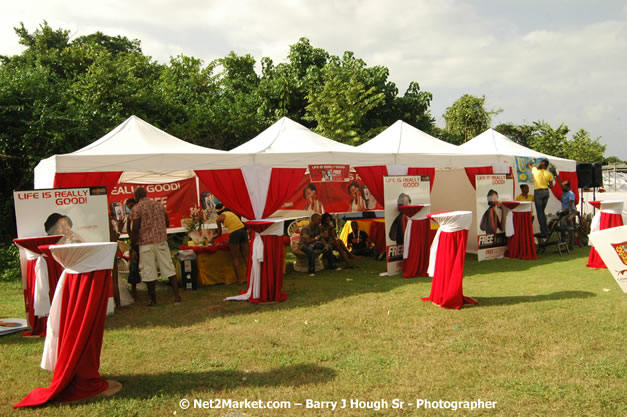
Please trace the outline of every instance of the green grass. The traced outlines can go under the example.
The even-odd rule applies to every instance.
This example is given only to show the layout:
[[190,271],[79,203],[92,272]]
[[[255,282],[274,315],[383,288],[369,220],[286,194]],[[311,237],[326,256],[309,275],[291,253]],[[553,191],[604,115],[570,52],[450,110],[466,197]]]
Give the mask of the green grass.
[[[456,310],[445,310],[419,299],[429,294],[431,280],[424,278],[379,277],[385,263],[365,259],[358,270],[323,272],[312,278],[295,272],[286,273],[284,290],[291,297],[283,303],[263,305],[222,301],[225,296],[235,295],[242,286],[213,286],[183,293],[184,303],[174,304],[167,286],[159,288],[159,308],[143,308],[147,293],[140,292],[140,302],[108,318],[101,358],[100,374],[122,382],[123,390],[113,398],[72,405],[55,405],[12,412],[11,406],[37,386],[49,386],[51,373],[38,368],[44,340],[23,339],[18,335],[0,337],[0,415],[49,416],[185,416],[413,416],[627,416],[625,373],[626,298],[607,271],[586,269],[587,247],[564,257],[549,252],[536,261],[501,260],[477,263],[475,256],[467,256],[463,293],[479,300],[479,305]],[[305,399],[338,401],[342,399],[386,400],[391,408],[393,398],[413,403],[417,399],[470,401],[478,399],[496,401],[496,409],[475,411],[404,408],[376,410],[343,409],[332,411],[293,406],[290,410],[227,410],[179,409],[181,399],[279,400],[305,403]],[[23,298],[20,284],[1,282],[0,287],[0,317],[23,316]]]

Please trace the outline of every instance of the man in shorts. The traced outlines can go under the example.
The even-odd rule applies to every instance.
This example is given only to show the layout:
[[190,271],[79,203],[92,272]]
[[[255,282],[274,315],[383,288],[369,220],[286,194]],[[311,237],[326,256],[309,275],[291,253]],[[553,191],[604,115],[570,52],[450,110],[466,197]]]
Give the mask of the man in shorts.
[[147,197],[146,189],[140,186],[134,190],[134,196],[137,203],[132,209],[129,218],[131,222],[131,227],[130,231],[131,243],[139,246],[139,270],[142,281],[146,283],[151,300],[148,306],[156,306],[156,293],[157,267],[162,276],[169,278],[176,303],[181,301],[178,289],[178,282],[167,241],[167,228],[169,221],[166,211],[162,204]]

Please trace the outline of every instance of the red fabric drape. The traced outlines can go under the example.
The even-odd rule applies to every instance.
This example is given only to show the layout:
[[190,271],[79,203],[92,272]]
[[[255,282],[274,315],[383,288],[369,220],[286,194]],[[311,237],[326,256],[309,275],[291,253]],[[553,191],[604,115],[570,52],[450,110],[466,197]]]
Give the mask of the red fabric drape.
[[384,205],[385,203],[384,198],[383,177],[387,175],[387,167],[383,165],[381,166],[376,166],[356,167],[354,168],[379,204]]
[[245,181],[241,169],[202,170],[196,170],[195,172],[198,177],[213,194],[227,207],[232,211],[240,216],[250,219],[254,219],[255,217]]
[[514,235],[508,238],[507,249],[504,257],[532,260],[537,259],[536,248],[534,239],[532,219],[532,212],[513,212],[509,215],[513,215]]
[[46,388],[36,388],[21,401],[13,406],[14,408],[40,405],[52,400],[61,402],[74,401],[93,396],[107,389],[108,384],[98,373],[104,329],[109,288],[111,284],[111,270],[102,270],[79,274],[68,274],[62,294],[62,306],[60,319],[57,361],[50,386]]
[[421,299],[424,301],[430,301],[444,308],[460,309],[464,303],[477,304],[476,300],[463,296],[462,282],[464,269],[466,245],[468,234],[468,229],[455,232],[443,232],[440,234],[435,267],[430,296]]
[[[562,182],[568,180],[570,184],[571,189],[575,195],[575,204],[579,204],[579,194],[577,174],[576,172],[570,172],[560,171],[559,174],[560,179]],[[551,190],[554,196],[560,201],[563,193],[562,189],[558,183],[554,180],[554,185]]]
[[266,203],[263,212],[262,218],[268,218],[284,204],[296,191],[304,174],[305,170],[304,168],[273,168],[271,174]]
[[108,190],[117,184],[121,176],[122,172],[118,172],[97,172],[75,173],[56,173],[53,184],[53,188],[91,187],[98,186],[106,186]]
[[482,175],[493,174],[493,167],[491,166],[486,166],[484,167],[477,167],[465,168],[466,173],[469,180],[474,189],[476,189],[476,177],[474,176],[484,174]]
[[56,288],[59,279],[64,269],[62,265],[54,259],[50,250],[50,245],[40,245],[39,250],[45,255],[46,255],[45,259],[48,267],[48,272],[50,292],[50,299],[52,303],[52,301]]
[[430,247],[429,242],[429,230],[430,226],[429,219],[425,219],[419,220],[412,220],[411,227],[411,236],[408,257],[403,262],[403,277],[407,278],[421,276],[428,276],[427,272],[429,260],[429,251]]
[[[600,221],[600,230],[623,226],[623,220],[621,214],[617,214],[607,213],[602,211]],[[600,256],[594,247],[591,247],[588,261],[587,266],[591,268],[607,268],[605,264]]]
[[435,178],[435,168],[408,168],[408,175],[429,175],[430,177],[430,191],[432,191],[433,186]]
[[25,291],[25,303],[28,323],[32,330],[23,333],[22,336],[36,336],[45,337],[46,335],[47,317],[37,317],[34,313],[34,306],[35,284],[36,279],[35,268],[37,260],[27,260],[27,285],[28,287]]
[[283,236],[273,235],[261,235],[264,245],[264,260],[261,265],[260,299],[251,298],[249,301],[253,303],[272,302],[279,302],[287,299],[288,295],[282,292],[283,278],[283,253],[284,249],[283,240]]

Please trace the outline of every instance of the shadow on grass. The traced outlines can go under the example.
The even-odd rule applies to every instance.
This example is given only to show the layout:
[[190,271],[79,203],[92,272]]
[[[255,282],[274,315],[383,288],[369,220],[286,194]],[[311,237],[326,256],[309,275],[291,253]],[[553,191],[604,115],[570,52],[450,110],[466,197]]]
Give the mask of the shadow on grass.
[[123,383],[123,390],[113,398],[133,398],[144,399],[151,398],[160,393],[181,396],[197,391],[216,391],[232,389],[243,387],[273,387],[282,386],[297,387],[328,382],[336,377],[336,371],[332,368],[309,364],[299,364],[272,369],[264,372],[247,372],[232,370],[214,370],[199,372],[172,372],[157,374],[144,374],[110,375],[104,377]]
[[571,299],[583,299],[595,297],[595,293],[583,291],[562,291],[549,294],[541,295],[517,296],[495,297],[472,297],[478,301],[477,307],[481,307],[509,305],[524,303],[558,300]]
[[41,344],[42,348],[45,341],[45,337],[35,338],[26,337],[22,337],[21,334],[25,332],[23,331],[18,332],[2,336],[0,336],[0,345],[11,345],[15,344],[24,345],[30,345]]
[[338,299],[369,293],[384,293],[406,285],[430,283],[430,278],[406,279],[399,275],[385,278],[378,275],[386,269],[385,263],[365,258],[356,269],[336,271],[322,271],[311,277],[304,273],[290,272],[284,276],[283,292],[289,295],[289,299],[279,303],[257,305],[245,302],[223,302],[225,297],[236,295],[247,288],[243,285],[219,285],[208,287],[201,287],[196,291],[182,291],[183,303],[173,305],[171,290],[165,285],[158,285],[158,306],[154,308],[143,307],[148,298],[145,291],[140,292],[138,302],[107,318],[107,329],[116,329],[144,327],[179,327],[203,322],[209,319],[301,308],[328,303]]

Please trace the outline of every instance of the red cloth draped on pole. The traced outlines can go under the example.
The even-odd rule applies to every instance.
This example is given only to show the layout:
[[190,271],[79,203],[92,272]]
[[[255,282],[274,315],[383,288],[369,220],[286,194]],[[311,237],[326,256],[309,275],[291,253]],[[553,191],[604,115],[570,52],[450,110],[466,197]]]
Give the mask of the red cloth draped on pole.
[[117,172],[94,172],[72,173],[56,173],[53,184],[53,188],[91,187],[98,186],[105,186],[109,190],[117,184],[123,172],[119,171]]
[[478,175],[482,175],[493,174],[494,170],[492,166],[487,166],[483,167],[475,167],[465,168],[465,171],[470,182],[473,188],[476,189],[476,180],[475,176]]
[[[622,226],[623,226],[622,209],[623,211],[624,202],[619,200],[607,200],[605,201],[588,201],[588,203],[599,210],[593,218],[591,226],[591,232]],[[591,268],[606,268],[606,266],[602,259],[594,247],[591,247],[590,255],[588,259],[587,266]]]
[[[577,172],[572,172],[560,171],[559,174],[560,181],[564,182],[566,180],[569,182],[571,190],[575,195],[575,205],[579,204],[579,194]],[[563,193],[561,186],[555,181],[553,186],[551,190],[553,194],[557,199],[561,201],[561,197]]]
[[45,337],[48,311],[56,288],[56,279],[51,279],[52,276],[49,265],[52,260],[47,258],[45,253],[38,247],[42,245],[52,244],[57,242],[63,237],[60,235],[39,237],[14,239],[14,243],[18,246],[24,249],[27,258],[26,271],[26,287],[24,288],[25,310],[27,314],[28,323],[32,330],[22,333],[22,336],[36,336]]
[[507,249],[504,257],[532,260],[537,259],[537,256],[533,231],[532,216],[532,202],[523,201],[504,201],[501,203],[509,209],[505,223],[505,233],[508,238]]
[[444,308],[460,309],[464,303],[477,304],[476,300],[463,296],[462,282],[464,269],[466,245],[468,234],[468,230],[472,221],[472,212],[466,211],[453,211],[455,212],[435,213],[427,216],[441,225],[432,244],[429,269],[429,275],[433,277],[430,296],[421,299],[425,301],[430,301]]
[[248,194],[248,190],[241,169],[202,170],[196,170],[195,172],[198,177],[207,187],[225,206],[238,215],[251,219],[255,218],[251,201]]
[[108,382],[98,374],[109,290],[112,282],[111,274],[117,243],[106,243],[87,243],[51,246],[52,255],[66,268],[59,282],[51,308],[42,363],[44,369],[53,369],[53,376],[50,386],[46,388],[36,388],[14,407],[38,406],[52,400],[60,402],[75,401],[94,396],[108,389]]
[[416,204],[418,205],[402,206],[398,207],[399,211],[409,218],[405,231],[404,239],[403,262],[403,277],[407,278],[419,276],[427,276],[429,260],[429,232],[430,226],[429,221],[426,215],[430,209],[430,204]]
[[435,178],[435,168],[413,168],[409,167],[407,175],[428,175],[430,178],[430,191],[432,191],[433,186]]
[[[374,166],[354,167],[355,171],[357,172],[364,183],[368,188],[379,204],[385,205],[384,197],[383,178],[384,176],[388,176],[388,171],[387,166],[382,165],[380,166]],[[435,177],[435,168],[419,168],[416,167],[407,169],[407,175],[430,175],[430,192],[433,186]]]

